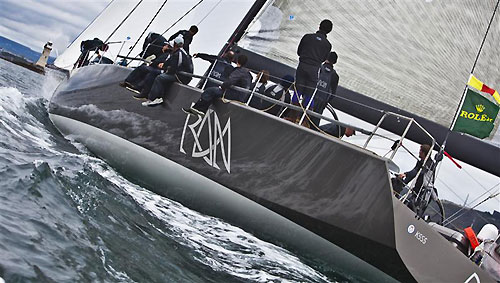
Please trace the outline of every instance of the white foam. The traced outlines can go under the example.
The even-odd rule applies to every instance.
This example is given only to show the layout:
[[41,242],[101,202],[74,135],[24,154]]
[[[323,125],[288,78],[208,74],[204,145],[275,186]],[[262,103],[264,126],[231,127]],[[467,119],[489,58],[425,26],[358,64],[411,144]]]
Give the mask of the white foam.
[[96,163],[92,163],[91,168],[102,176],[124,190],[140,205],[152,215],[161,220],[169,231],[168,233],[159,228],[155,228],[168,237],[173,237],[180,243],[193,249],[197,254],[195,259],[217,271],[221,271],[246,280],[254,280],[260,282],[266,282],[274,280],[282,281],[284,277],[292,277],[300,281],[304,278],[309,278],[315,281],[328,281],[328,278],[301,262],[299,258],[284,249],[263,241],[237,227],[228,224],[217,218],[204,215],[189,209],[174,201],[164,198],[130,182],[111,169]]
[[24,96],[18,89],[11,87],[0,87],[0,123],[6,130],[3,134],[11,135],[13,139],[22,144],[36,145],[50,152],[55,152],[53,148],[54,143],[51,139],[51,134],[46,129],[43,124],[30,114],[26,107],[27,104],[40,100],[37,98]]
[[40,95],[47,100],[50,101],[51,98],[54,92],[60,83],[65,80],[65,75],[57,71],[46,68],[46,72],[41,89]]

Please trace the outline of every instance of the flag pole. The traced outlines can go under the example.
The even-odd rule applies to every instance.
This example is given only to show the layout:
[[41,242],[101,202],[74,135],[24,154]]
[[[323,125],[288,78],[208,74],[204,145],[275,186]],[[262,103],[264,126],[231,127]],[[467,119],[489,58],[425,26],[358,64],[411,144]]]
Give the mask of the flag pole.
[[[454,118],[448,130],[445,138],[443,142],[440,150],[436,157],[436,161],[439,162],[442,160],[443,154],[447,141],[452,130],[458,118],[459,112],[462,107],[465,100],[466,94],[468,87],[468,81],[464,88],[460,102],[457,108],[455,113]],[[469,81],[472,74],[473,74],[480,55],[484,44],[486,39],[492,23],[500,2],[500,0],[497,0],[493,13],[490,20],[486,31],[481,44],[478,51],[473,65],[469,75]]]

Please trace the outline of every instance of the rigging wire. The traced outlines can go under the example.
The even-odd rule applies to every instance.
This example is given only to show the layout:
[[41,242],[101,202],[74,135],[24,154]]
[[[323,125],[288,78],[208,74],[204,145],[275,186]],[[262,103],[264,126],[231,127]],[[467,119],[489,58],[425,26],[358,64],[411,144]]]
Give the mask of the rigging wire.
[[[108,3],[104,9],[100,12],[99,13],[82,31],[78,34],[68,46],[67,48],[73,44],[80,36],[81,35],[97,20],[110,6],[115,0],[112,0],[112,1]],[[57,54],[56,54],[57,55],[56,57],[60,56]],[[72,63],[70,66],[73,65]],[[57,53],[57,48],[56,51]],[[67,67],[69,67],[68,65]],[[66,68],[65,66],[64,68]]]
[[222,1],[223,0],[219,0],[207,14],[197,23],[198,26],[213,12]]
[[109,40],[122,25],[136,9],[143,1],[144,0],[140,0],[135,6],[127,15],[120,23],[112,32],[106,39],[104,42],[108,42]]
[[162,36],[167,32],[174,26],[179,22],[192,11],[205,0],[201,0],[197,3],[189,10],[176,21],[170,26],[161,34]]
[[[467,212],[457,215],[467,207],[463,206],[460,210],[456,212],[452,215],[447,218],[443,223],[450,223],[454,221],[459,218]],[[481,198],[485,195],[489,193],[490,193],[490,191],[494,189],[500,185],[500,183],[497,183],[486,192],[482,194],[478,197],[469,203],[471,203],[471,204],[475,202]],[[479,205],[492,198],[495,198],[500,193],[496,193],[489,196],[484,200],[472,207],[471,209],[473,209]]]
[[129,49],[129,51],[126,56],[128,57],[137,44],[140,40],[141,38],[150,26],[159,13],[163,8],[167,2],[169,0],[165,0],[163,3],[152,18],[146,27],[137,39],[133,46]]
[[[161,36],[162,36],[166,33],[174,26],[179,22],[193,10],[205,0],[201,0],[197,3],[191,8],[183,15],[170,26],[162,33],[161,32]],[[158,37],[149,44],[154,44],[159,38],[160,37]],[[137,59],[139,57],[138,55],[133,58],[133,59]],[[131,48],[129,54],[130,54],[133,49],[134,48]]]
[[466,204],[466,198],[465,200],[452,189],[447,183],[442,180],[437,178],[436,181],[440,181],[438,182],[443,185],[445,187],[460,200],[464,203],[465,206]]
[[[466,93],[468,87],[466,82],[464,89],[460,102],[455,112],[454,118],[447,132],[445,139],[444,139],[441,151],[443,151],[443,153],[446,146],[447,140],[457,120],[458,116],[458,114],[463,104],[465,99]],[[500,0],[497,0],[495,7],[484,36],[478,51],[470,73],[472,75],[474,71],[479,58],[486,39],[492,23],[499,5],[500,1]]]

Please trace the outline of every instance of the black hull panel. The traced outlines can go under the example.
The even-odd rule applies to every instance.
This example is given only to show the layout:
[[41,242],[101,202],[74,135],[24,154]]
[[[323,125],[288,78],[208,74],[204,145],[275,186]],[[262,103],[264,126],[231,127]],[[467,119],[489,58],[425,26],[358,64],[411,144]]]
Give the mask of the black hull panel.
[[[396,231],[395,225],[404,225],[403,230],[413,221],[425,233],[434,233],[437,240],[423,247],[427,250],[454,249],[423,222],[414,218],[410,211],[392,196],[386,161],[373,153],[335,139],[329,138],[281,119],[235,103],[217,102],[203,120],[186,115],[180,110],[199,98],[200,90],[175,84],[170,90],[163,105],[151,108],[145,107],[132,98],[132,93],[118,86],[130,70],[115,66],[90,66],[79,70],[66,84],[60,86],[52,98],[49,111],[56,126],[65,134],[73,135],[95,153],[123,172],[157,193],[179,201],[190,207],[228,220],[266,239],[273,239],[277,234],[290,239],[285,242],[303,252],[326,259],[331,258],[324,249],[327,243],[333,243],[399,280],[410,281],[423,279],[421,265],[402,256],[400,249],[411,250],[416,244],[410,241],[401,248],[400,241],[409,237]],[[472,269],[483,277],[482,271],[474,267],[467,258],[460,256],[464,272]],[[447,276],[434,272],[435,279],[466,280],[461,276]],[[286,233],[277,231],[276,224],[282,222],[294,227]],[[173,171],[178,172],[173,181],[163,177]],[[205,182],[214,185],[213,189],[204,192]],[[112,150],[123,145],[128,149],[124,151]],[[263,211],[265,215],[256,215],[253,211]],[[197,180],[190,186],[186,180]],[[333,244],[329,252],[338,248]],[[279,220],[266,222],[266,218]],[[88,128],[84,133],[79,127]],[[166,165],[156,159],[164,161],[171,165]]]

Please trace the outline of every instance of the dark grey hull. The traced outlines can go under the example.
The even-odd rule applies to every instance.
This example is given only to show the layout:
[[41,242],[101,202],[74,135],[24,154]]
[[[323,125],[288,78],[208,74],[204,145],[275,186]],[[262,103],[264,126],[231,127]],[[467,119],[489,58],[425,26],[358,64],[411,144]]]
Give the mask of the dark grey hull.
[[[329,138],[281,119],[235,103],[218,103],[204,120],[188,116],[180,110],[199,98],[200,90],[176,84],[170,91],[163,105],[152,108],[143,107],[127,90],[118,86],[118,82],[124,79],[130,70],[121,67],[100,65],[81,68],[69,81],[58,88],[51,101],[49,111],[52,120],[63,134],[70,135],[123,173],[159,194],[178,201],[189,207],[227,220],[267,240],[278,241],[306,255],[342,266],[346,272],[379,281],[391,280],[377,269],[400,281],[445,282],[465,282],[468,278],[476,276],[484,283],[491,279],[423,221],[414,218],[414,214],[392,196],[387,161],[370,152],[336,139]],[[410,224],[415,228],[409,232]]]

